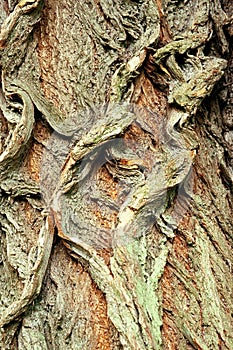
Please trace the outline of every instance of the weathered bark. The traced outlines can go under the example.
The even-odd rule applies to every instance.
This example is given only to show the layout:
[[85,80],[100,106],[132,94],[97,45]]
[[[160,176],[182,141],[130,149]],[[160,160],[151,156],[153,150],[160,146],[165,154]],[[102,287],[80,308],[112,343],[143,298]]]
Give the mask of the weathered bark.
[[183,1],[161,0],[122,1],[113,0],[57,1],[24,0],[1,2],[0,62],[1,66],[0,115],[1,138],[0,173],[0,216],[1,220],[0,305],[1,349],[233,349],[232,240],[233,119],[232,114],[233,93],[232,88],[233,71],[231,40],[233,7],[230,0],[195,0]]

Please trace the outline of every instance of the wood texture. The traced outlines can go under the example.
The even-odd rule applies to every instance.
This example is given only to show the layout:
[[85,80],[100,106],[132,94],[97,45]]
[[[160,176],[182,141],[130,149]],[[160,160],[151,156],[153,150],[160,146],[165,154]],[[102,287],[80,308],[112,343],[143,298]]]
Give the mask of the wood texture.
[[232,115],[233,94],[232,89],[232,4],[227,0],[154,1],[92,0],[81,1],[24,0],[0,2],[0,57],[1,77],[0,100],[0,231],[0,296],[0,348],[5,349],[138,349],[176,349],[229,350],[233,348],[232,241],[233,120]]

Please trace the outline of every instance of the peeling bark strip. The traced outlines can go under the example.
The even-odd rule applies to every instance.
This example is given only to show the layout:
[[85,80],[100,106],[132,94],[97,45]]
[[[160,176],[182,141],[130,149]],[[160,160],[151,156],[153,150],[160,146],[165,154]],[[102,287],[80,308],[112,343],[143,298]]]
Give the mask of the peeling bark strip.
[[232,8],[228,0],[153,1],[98,0],[72,1],[44,0],[3,1],[0,7],[0,57],[1,77],[0,100],[0,231],[0,325],[1,331],[0,348],[5,349],[166,349],[233,349],[232,259],[232,181],[233,177],[232,58]]

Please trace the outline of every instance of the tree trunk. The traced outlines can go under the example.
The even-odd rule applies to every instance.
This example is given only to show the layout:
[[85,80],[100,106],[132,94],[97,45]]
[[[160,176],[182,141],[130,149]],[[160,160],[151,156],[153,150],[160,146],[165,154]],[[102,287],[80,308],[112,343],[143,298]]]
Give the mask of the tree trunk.
[[0,159],[0,203],[1,233],[0,286],[1,294],[0,307],[1,349],[167,349],[192,350],[233,349],[232,241],[233,117],[232,111],[233,95],[232,89],[233,65],[231,44],[233,7],[230,0],[91,0],[77,1],[3,0],[0,4],[0,54],[1,76],[0,101],[1,152]]

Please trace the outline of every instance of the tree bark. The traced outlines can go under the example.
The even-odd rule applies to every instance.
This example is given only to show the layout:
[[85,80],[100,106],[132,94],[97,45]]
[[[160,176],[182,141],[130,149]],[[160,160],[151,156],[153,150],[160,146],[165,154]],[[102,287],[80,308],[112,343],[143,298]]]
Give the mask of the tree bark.
[[0,60],[1,76],[0,99],[0,216],[1,220],[0,309],[1,349],[186,349],[233,349],[232,241],[233,117],[232,111],[233,97],[232,23],[233,7],[230,0],[140,0],[136,1],[96,0],[75,1],[37,0],[7,1],[0,2]]

